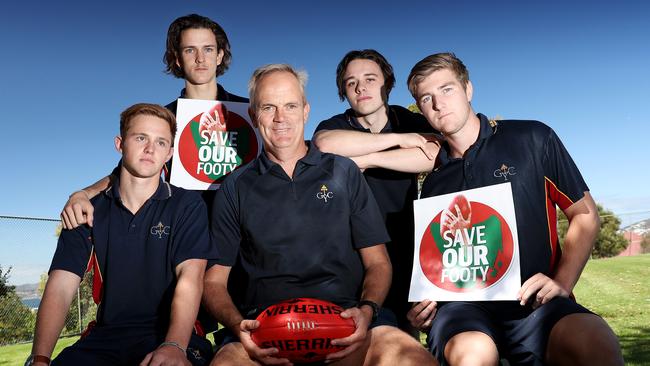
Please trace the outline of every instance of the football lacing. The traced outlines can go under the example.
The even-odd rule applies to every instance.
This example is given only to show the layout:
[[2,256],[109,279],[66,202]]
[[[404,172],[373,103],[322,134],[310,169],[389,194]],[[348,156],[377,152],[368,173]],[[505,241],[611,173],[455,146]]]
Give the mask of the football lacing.
[[312,330],[316,328],[316,325],[314,321],[287,321],[287,326],[288,330],[293,331],[295,331]]

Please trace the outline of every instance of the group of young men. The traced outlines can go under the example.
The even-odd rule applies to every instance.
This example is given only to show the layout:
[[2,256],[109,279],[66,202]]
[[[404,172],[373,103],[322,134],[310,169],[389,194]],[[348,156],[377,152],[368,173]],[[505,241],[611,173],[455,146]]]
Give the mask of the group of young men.
[[[231,365],[290,364],[289,360],[274,357],[278,349],[257,347],[249,334],[260,325],[253,319],[267,306],[289,298],[311,297],[332,301],[347,309],[340,316],[353,319],[357,330],[350,336],[331,342],[344,348],[325,359],[335,365],[495,365],[502,357],[514,364],[623,364],[616,336],[602,319],[576,303],[571,294],[585,264],[600,226],[596,207],[579,172],[555,133],[542,123],[530,121],[492,121],[471,109],[473,87],[464,64],[451,53],[434,54],[417,63],[409,75],[408,86],[422,115],[387,103],[395,81],[391,65],[375,50],[349,51],[338,65],[336,82],[340,99],[347,100],[351,108],[319,124],[311,142],[305,142],[304,129],[311,108],[305,96],[306,74],[282,63],[259,67],[248,82],[250,100],[230,94],[215,80],[227,70],[232,55],[224,29],[210,19],[194,14],[176,19],[169,28],[165,58],[168,72],[186,82],[180,97],[249,103],[249,114],[264,143],[260,157],[230,174],[216,192],[200,194],[174,187],[161,178],[173,151],[176,105],[137,104],[123,111],[115,144],[123,159],[112,174],[83,190],[72,194],[61,215],[64,224],[37,319],[33,348],[27,364],[48,365],[72,298],[86,270],[94,269],[94,295],[99,304],[96,322],[78,342],[62,351],[50,364]],[[422,188],[422,198],[500,183],[493,172],[503,165],[517,167],[511,180],[520,240],[522,284],[518,302],[407,302],[414,243],[413,200],[417,198],[416,172],[430,172]],[[210,318],[223,324],[215,356],[196,320],[201,306],[201,319]],[[559,206],[569,218],[569,228],[561,253],[555,228],[555,205]],[[419,343],[418,331],[428,332],[428,350]]]

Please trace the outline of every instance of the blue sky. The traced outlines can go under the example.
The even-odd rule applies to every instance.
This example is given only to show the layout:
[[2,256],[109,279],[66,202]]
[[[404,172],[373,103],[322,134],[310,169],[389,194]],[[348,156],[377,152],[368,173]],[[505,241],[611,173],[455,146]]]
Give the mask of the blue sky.
[[68,194],[109,173],[119,158],[113,147],[113,138],[118,132],[118,114],[129,105],[143,101],[165,104],[177,97],[183,82],[163,73],[162,57],[167,27],[174,18],[194,12],[211,17],[222,25],[229,36],[233,53],[231,68],[218,81],[231,92],[246,96],[246,84],[254,68],[267,63],[286,62],[306,70],[310,76],[307,91],[312,110],[306,134],[309,139],[318,122],[347,108],[347,104],[338,100],[334,79],[336,64],[349,49],[375,48],[386,56],[396,71],[397,83],[389,102],[408,106],[412,101],[404,82],[413,64],[428,54],[446,51],[455,52],[468,66],[475,90],[473,103],[475,110],[494,117],[542,120],[556,130],[579,166],[597,202],[619,214],[626,224],[650,216],[650,172],[648,168],[650,120],[645,109],[650,100],[650,22],[650,4],[630,0],[618,1],[402,1],[383,4],[375,1],[277,1],[261,6],[251,2],[194,1],[112,2],[72,1],[6,1],[0,14],[0,70],[0,114],[3,142],[0,146],[3,174],[0,183],[0,215],[57,217]]

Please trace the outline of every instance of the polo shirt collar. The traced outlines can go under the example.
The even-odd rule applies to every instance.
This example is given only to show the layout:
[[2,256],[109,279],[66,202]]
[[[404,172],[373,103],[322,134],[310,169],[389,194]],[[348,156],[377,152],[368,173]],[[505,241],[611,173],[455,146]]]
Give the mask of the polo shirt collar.
[[[310,141],[306,141],[308,149],[307,154],[298,161],[298,163],[302,163],[314,166],[318,164],[321,159],[323,153]],[[270,160],[263,149],[262,153],[257,161],[258,162],[257,167],[260,174],[266,174],[274,166],[278,164]]]
[[[480,123],[480,129],[478,137],[476,141],[470,146],[470,150],[479,145],[486,139],[496,133],[497,129],[497,122],[492,122],[484,115],[480,113],[477,113]],[[453,159],[449,157],[449,146],[447,142],[444,142],[439,152],[438,157],[442,166],[446,164]]]
[[[381,133],[392,132],[394,127],[399,126],[399,120],[394,110],[389,106],[387,106],[388,114],[388,120],[380,132]],[[370,131],[359,123],[354,111],[351,108],[346,110],[344,114],[349,125],[355,129],[366,131]]]
[[[172,190],[170,184],[159,177],[159,184],[157,189],[154,193],[149,199],[160,200],[165,200],[171,198],[172,194]],[[104,193],[109,197],[116,200],[120,200],[121,196],[119,191],[120,179],[119,174],[112,182],[111,186]]]
[[[217,83],[217,93],[216,100],[221,101],[229,101],[229,97],[228,93],[221,85]],[[179,99],[180,98],[185,98],[186,96],[186,90],[184,87],[181,91]]]

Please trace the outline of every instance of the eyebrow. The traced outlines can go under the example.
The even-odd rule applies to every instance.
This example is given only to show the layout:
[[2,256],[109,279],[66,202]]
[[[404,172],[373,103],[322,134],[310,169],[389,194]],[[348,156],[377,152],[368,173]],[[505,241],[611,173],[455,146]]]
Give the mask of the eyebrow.
[[[362,75],[363,77],[368,76],[373,76],[378,77],[378,74],[374,73],[366,73]],[[349,76],[345,78],[342,80],[347,81],[355,78],[355,76]]]

